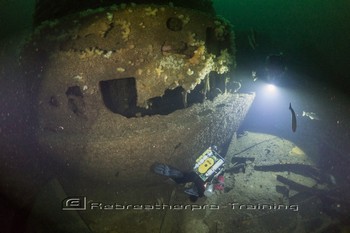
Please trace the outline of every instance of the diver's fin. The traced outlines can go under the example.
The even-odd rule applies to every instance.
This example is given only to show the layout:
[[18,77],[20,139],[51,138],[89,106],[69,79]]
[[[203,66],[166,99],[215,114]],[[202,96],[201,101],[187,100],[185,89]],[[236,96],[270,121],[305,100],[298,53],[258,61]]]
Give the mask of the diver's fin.
[[185,193],[189,195],[199,197],[198,188],[197,190],[196,186],[194,186],[190,188],[184,190]]
[[165,164],[160,163],[156,163],[152,166],[152,170],[156,173],[165,176],[173,178],[182,178],[184,176],[182,172]]

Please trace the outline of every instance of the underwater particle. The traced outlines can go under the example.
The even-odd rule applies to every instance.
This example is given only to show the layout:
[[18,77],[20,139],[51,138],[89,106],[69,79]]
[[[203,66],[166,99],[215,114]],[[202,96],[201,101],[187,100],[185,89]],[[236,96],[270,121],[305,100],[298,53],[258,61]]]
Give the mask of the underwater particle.
[[117,72],[125,72],[125,69],[121,67],[119,67],[115,70],[117,70]]
[[146,7],[148,8],[145,8],[146,13],[144,13],[148,16],[156,16],[156,14],[158,10],[157,8],[152,9],[151,7]]
[[109,58],[110,58],[113,52],[114,51],[109,51],[103,55],[104,57],[108,59]]
[[189,16],[179,15],[178,17],[181,21],[182,19],[183,24],[188,24],[190,20]]
[[109,12],[106,13],[108,21],[112,21],[113,19],[113,14]]
[[143,71],[142,69],[138,69],[137,72],[138,75],[142,75]]
[[158,78],[161,74],[161,73],[165,72],[164,71],[160,65],[159,67],[155,69],[155,73],[156,71]]
[[100,56],[101,55],[105,52],[104,51],[100,49],[96,48],[95,49],[95,54]]
[[83,86],[83,91],[86,91],[88,88],[88,86],[86,85]]
[[183,26],[183,21],[180,19],[175,17],[171,17],[167,20],[166,24],[167,28],[172,31],[181,31]]
[[159,68],[158,66],[155,70],[158,77],[164,72],[162,69],[161,65]]
[[80,81],[82,80],[82,76],[78,75],[77,75],[72,78]]
[[294,146],[290,152],[291,155],[304,156],[305,155],[304,151],[300,148],[296,146],[295,147]]
[[144,29],[145,27],[146,29],[146,27],[142,21],[139,25],[140,27]]
[[194,74],[194,71],[189,68],[187,71],[187,74],[191,76],[192,75]]

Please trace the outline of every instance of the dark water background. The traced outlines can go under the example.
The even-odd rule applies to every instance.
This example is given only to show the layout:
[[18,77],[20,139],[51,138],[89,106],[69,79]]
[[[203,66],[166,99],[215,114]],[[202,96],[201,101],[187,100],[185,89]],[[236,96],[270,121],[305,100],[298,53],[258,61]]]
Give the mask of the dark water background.
[[[292,139],[303,144],[312,143],[317,145],[333,144],[335,148],[344,148],[339,153],[349,155],[347,146],[335,146],[334,143],[345,144],[349,136],[348,130],[349,126],[348,117],[350,112],[349,97],[350,75],[348,71],[348,59],[350,52],[350,15],[346,12],[350,11],[350,1],[279,1],[275,0],[263,1],[243,0],[241,1],[214,1],[214,6],[218,14],[229,20],[234,26],[236,36],[237,60],[236,79],[242,81],[242,91],[257,91],[257,97],[241,129],[266,132]],[[265,57],[270,54],[277,54],[282,52],[285,56],[287,70],[283,81],[284,85],[278,88],[276,93],[270,94],[265,91],[262,83],[252,82],[250,77],[253,69],[262,79],[264,75]],[[291,134],[289,103],[291,103],[297,115],[298,127],[296,134]],[[317,122],[301,116],[303,111],[317,113],[322,120]],[[248,37],[253,30],[257,46],[253,50],[248,41]]]
[[[276,0],[262,1],[245,0],[237,1],[214,1],[214,6],[218,14],[229,20],[233,24],[236,37],[237,59],[236,79],[242,82],[241,91],[254,91],[258,94],[240,130],[248,130],[274,134],[292,141],[300,145],[309,152],[314,151],[311,155],[320,166],[327,170],[346,170],[344,167],[340,169],[339,164],[348,164],[350,160],[350,149],[347,142],[350,138],[349,134],[350,96],[350,75],[348,69],[348,59],[350,52],[350,16],[348,12],[350,8],[350,1],[280,1]],[[258,76],[263,79],[266,55],[277,54],[283,52],[288,69],[283,78],[283,84],[273,93],[268,93],[264,87],[264,80],[252,81],[251,72],[256,71]],[[297,115],[297,121],[298,125],[296,133],[292,133],[289,103],[291,103]],[[317,113],[321,120],[317,121],[302,116],[303,111]],[[257,43],[254,49],[250,46],[248,38],[253,32]],[[341,173],[338,177],[345,182],[350,182],[349,173]]]
[[[233,24],[236,35],[237,51],[237,59],[238,65],[248,66],[257,62],[269,53],[276,53],[283,52],[287,57],[290,66],[297,68],[310,75],[313,75],[312,80],[316,81],[321,80],[327,80],[343,88],[344,84],[349,85],[348,58],[350,51],[350,45],[348,42],[350,38],[350,16],[348,12],[350,9],[350,2],[345,0],[327,1],[304,1],[300,0],[292,1],[280,1],[276,0],[262,1],[245,0],[235,1],[226,0],[228,1],[214,1],[214,5],[218,14],[223,16]],[[252,29],[256,32],[257,48],[252,52],[248,47],[247,36]]]
[[[350,90],[350,75],[348,71],[348,56],[350,52],[350,17],[348,13],[350,9],[350,2],[345,0],[325,1],[282,1],[274,0],[264,1],[242,0],[237,1],[225,0],[214,0],[213,4],[217,14],[221,15],[233,24],[236,35],[238,69],[245,67],[251,68],[255,67],[269,54],[283,52],[288,60],[289,65],[310,75],[314,81],[325,80],[330,82],[345,91]],[[32,29],[32,19],[35,1],[13,0],[0,0],[0,48],[3,56],[11,56],[25,34]],[[250,49],[247,37],[253,29],[255,34],[257,45],[255,50]]]

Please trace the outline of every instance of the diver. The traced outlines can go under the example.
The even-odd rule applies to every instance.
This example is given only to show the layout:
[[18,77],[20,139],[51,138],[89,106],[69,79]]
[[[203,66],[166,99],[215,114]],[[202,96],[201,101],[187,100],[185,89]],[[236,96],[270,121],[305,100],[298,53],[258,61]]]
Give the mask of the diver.
[[285,57],[282,51],[278,54],[271,54],[266,57],[265,62],[265,75],[267,82],[271,83],[272,84],[277,84],[281,82],[281,81],[284,77],[287,70],[287,68],[285,58]]
[[224,188],[224,178],[222,174],[223,172],[224,159],[218,154],[214,148],[210,147],[197,158],[196,163],[192,171],[187,172],[183,172],[175,168],[165,164],[159,163],[155,163],[152,167],[153,172],[170,178],[178,184],[192,183],[191,187],[184,190],[185,193],[189,195],[191,201],[194,202],[199,198],[204,196],[208,197],[213,194],[214,190],[218,190],[222,191]]

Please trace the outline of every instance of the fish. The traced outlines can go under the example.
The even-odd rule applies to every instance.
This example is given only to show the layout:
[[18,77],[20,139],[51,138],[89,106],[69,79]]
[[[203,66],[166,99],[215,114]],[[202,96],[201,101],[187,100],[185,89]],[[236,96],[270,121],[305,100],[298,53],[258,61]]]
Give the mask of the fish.
[[319,116],[315,113],[313,112],[309,112],[303,111],[302,115],[303,117],[307,117],[312,120],[320,120]]
[[297,127],[296,115],[291,105],[291,104],[290,102],[289,109],[291,111],[292,117],[292,131],[295,132]]

